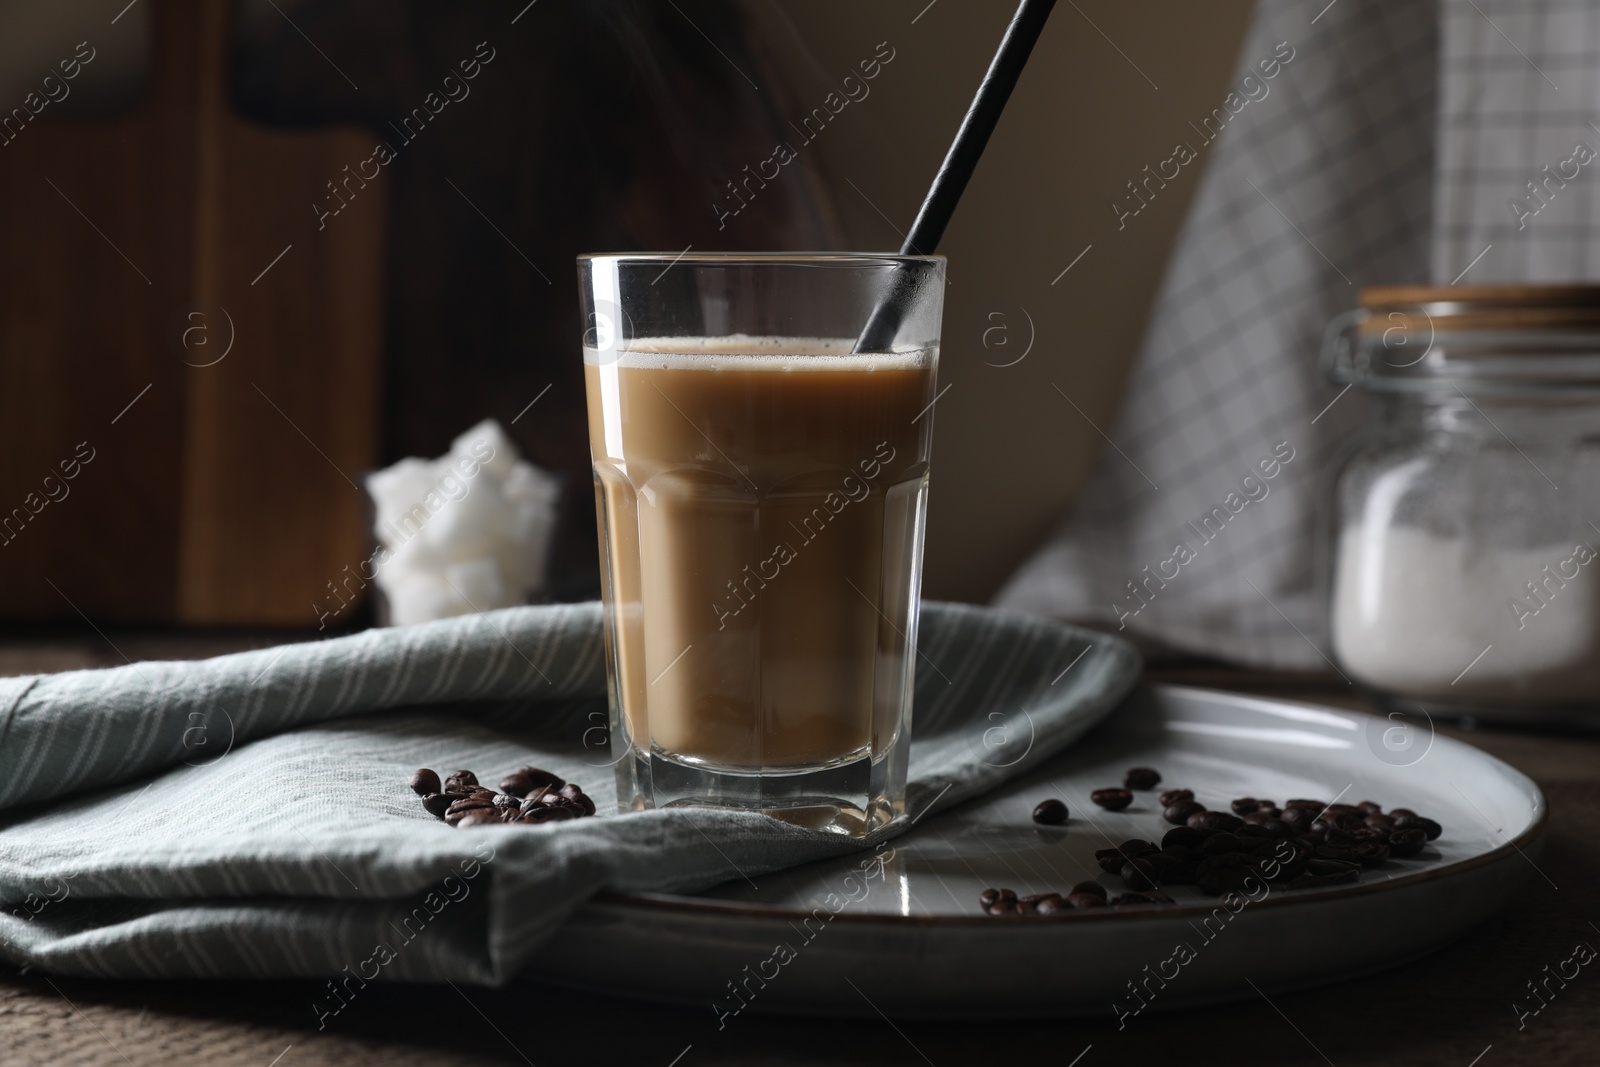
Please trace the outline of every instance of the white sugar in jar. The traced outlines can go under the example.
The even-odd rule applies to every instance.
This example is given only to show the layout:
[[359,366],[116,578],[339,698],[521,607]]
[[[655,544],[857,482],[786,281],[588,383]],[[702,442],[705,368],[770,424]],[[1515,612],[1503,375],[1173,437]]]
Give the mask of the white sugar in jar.
[[1330,603],[1333,658],[1348,677],[1390,704],[1418,704],[1429,712],[1514,721],[1600,720],[1600,287],[1389,287],[1364,292],[1361,309],[1338,317],[1328,330],[1323,363],[1336,384],[1358,385],[1374,399],[1374,419],[1349,450],[1335,477]]

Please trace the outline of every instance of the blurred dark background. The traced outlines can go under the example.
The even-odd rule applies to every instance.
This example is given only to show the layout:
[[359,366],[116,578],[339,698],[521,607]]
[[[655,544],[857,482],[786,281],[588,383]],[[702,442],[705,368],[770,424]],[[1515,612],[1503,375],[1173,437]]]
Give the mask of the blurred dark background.
[[[0,17],[0,588],[3,619],[310,628],[327,583],[371,553],[360,474],[406,455],[434,456],[479,419],[497,417],[529,458],[564,481],[549,591],[560,600],[597,595],[597,553],[586,443],[573,256],[583,251],[895,248],[1011,13],[1006,0],[858,3],[841,0],[516,0],[449,5],[371,0],[83,0],[10,0]],[[1103,0],[1058,8],[942,248],[951,258],[938,430],[925,589],[932,596],[984,601],[1047,530],[1079,484],[1109,422],[1166,254],[1197,178],[1189,172],[1123,232],[1109,203],[1222,92],[1250,4],[1161,5],[1158,21]],[[736,216],[718,218],[728,188],[784,141],[798,156]],[[819,135],[797,128],[865,60],[890,56]],[[1045,394],[1064,380],[1089,419],[1073,422]],[[1090,244],[1095,253],[1064,278],[1059,272]]]

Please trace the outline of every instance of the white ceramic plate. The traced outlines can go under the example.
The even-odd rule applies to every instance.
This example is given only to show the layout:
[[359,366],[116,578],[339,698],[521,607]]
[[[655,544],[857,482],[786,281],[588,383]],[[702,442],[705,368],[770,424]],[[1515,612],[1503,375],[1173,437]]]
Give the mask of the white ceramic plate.
[[[1142,689],[1089,736],[1043,768],[975,802],[930,817],[896,840],[883,877],[854,880],[868,853],[726,884],[696,897],[655,894],[605,896],[580,911],[542,951],[538,967],[558,968],[564,982],[642,998],[694,1004],[733,1014],[747,1010],[949,1018],[1143,1012],[1256,995],[1250,985],[1274,989],[1317,985],[1391,966],[1439,947],[1502,907],[1536,867],[1547,807],[1532,780],[1475,748],[1444,737],[1420,736],[1382,717],[1175,686]],[[1139,793],[1129,810],[1111,814],[1089,803],[1090,790],[1119,785],[1125,769],[1152,766],[1164,775],[1160,789],[1187,787],[1206,805],[1223,811],[1234,797],[1307,798],[1409,807],[1442,823],[1445,833],[1419,856],[1366,871],[1357,885],[1292,891],[1276,886],[1234,912],[1191,888],[1168,887],[1176,904],[1000,919],[982,914],[977,897],[989,885],[1024,894],[1065,890],[1076,881],[1097,877],[1115,896],[1121,879],[1099,871],[1092,853],[1134,837],[1159,841],[1165,830],[1155,792]],[[1029,817],[1035,803],[1048,797],[1064,798],[1073,816],[1065,828],[1037,828]]]

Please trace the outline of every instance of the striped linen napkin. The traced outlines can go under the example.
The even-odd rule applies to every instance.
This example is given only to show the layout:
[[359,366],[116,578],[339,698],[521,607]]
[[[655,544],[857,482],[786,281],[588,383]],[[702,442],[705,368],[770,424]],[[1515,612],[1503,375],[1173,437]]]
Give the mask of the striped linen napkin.
[[[875,836],[854,842],[805,830],[759,814],[680,809],[618,814],[605,736],[605,680],[599,604],[521,608],[193,662],[147,662],[113,669],[0,679],[0,959],[62,973],[109,977],[315,977],[503,983],[567,916],[598,891],[692,891],[877,844],[923,813],[965,801],[1047,760],[1106,715],[1134,685],[1141,665],[1131,646],[1112,637],[986,609],[929,602],[922,617],[908,814]],[[524,762],[546,767],[584,787],[604,816],[568,822],[455,830],[426,814],[408,783],[416,767],[471,768],[496,779]],[[996,758],[992,727],[1026,707],[1035,739],[1024,756]]]

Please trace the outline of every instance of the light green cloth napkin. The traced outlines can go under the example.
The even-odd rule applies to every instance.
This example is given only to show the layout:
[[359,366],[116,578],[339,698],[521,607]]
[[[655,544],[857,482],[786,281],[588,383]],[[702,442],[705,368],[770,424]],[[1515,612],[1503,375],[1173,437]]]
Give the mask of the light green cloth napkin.
[[[759,814],[680,809],[618,814],[605,736],[605,681],[599,604],[523,608],[191,662],[149,662],[112,669],[0,680],[0,958],[56,972],[109,977],[323,977],[373,969],[387,980],[506,982],[561,921],[598,891],[691,891],[872,845],[928,810],[957,804],[1041,763],[1104,717],[1134,685],[1141,665],[1132,647],[1114,637],[980,608],[929,602],[922,617],[907,816],[864,842],[807,831]],[[452,829],[428,815],[408,786],[415,768],[474,769],[490,784],[523,762],[545,767],[583,786],[602,816],[545,825]],[[1025,707],[1032,729],[1024,755],[1007,730]]]

